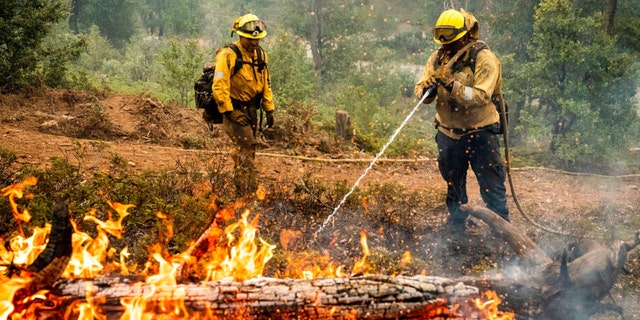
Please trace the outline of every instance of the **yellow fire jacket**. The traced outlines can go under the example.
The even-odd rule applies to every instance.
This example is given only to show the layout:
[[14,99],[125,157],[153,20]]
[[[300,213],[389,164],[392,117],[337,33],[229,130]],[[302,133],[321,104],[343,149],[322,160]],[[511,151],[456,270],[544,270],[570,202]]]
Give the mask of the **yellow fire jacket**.
[[[436,121],[441,124],[437,129],[453,139],[458,139],[464,134],[455,134],[453,129],[463,129],[470,132],[499,122],[500,116],[491,100],[493,94],[502,94],[502,87],[501,64],[498,58],[488,49],[478,51],[475,67],[475,74],[468,65],[458,71],[453,70],[454,82],[453,88],[450,94],[443,86],[438,86],[438,92],[436,98]],[[434,67],[438,54],[436,50],[430,57],[425,65],[421,79],[416,85],[416,92],[421,92],[425,87],[425,83],[435,72]],[[440,65],[445,65],[455,53],[450,53],[443,56]],[[464,61],[470,52],[466,52],[459,60]],[[434,98],[424,100],[427,104],[432,102]]]
[[[275,109],[268,70],[268,68],[264,68],[260,73],[258,67],[251,64],[251,61],[258,61],[257,52],[247,52],[241,45],[239,41],[234,42],[238,47],[242,55],[243,65],[237,73],[232,76],[232,71],[236,63],[236,55],[232,48],[223,48],[216,54],[215,63],[216,67],[212,87],[213,96],[221,113],[234,110],[230,99],[235,99],[241,101],[249,101],[256,97],[258,94],[262,93],[262,108],[266,111],[270,111]],[[263,50],[264,56],[264,62],[268,63],[268,55]]]

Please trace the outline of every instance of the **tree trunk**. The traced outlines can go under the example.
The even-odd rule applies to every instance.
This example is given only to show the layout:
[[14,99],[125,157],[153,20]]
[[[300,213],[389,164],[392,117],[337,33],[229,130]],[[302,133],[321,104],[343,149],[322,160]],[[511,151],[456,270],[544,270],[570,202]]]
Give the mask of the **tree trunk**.
[[323,65],[322,57],[321,52],[321,15],[323,0],[311,0],[311,8],[312,12],[311,19],[311,25],[309,39],[311,51],[312,56],[314,65],[314,70],[320,75],[322,75]]
[[72,0],[70,4],[70,15],[68,19],[69,28],[73,31],[74,35],[79,33],[78,24],[78,18],[80,11],[80,0]]
[[615,16],[617,9],[617,0],[609,0],[609,3],[606,18],[607,18],[606,27],[606,32],[609,36],[614,34],[614,28]]

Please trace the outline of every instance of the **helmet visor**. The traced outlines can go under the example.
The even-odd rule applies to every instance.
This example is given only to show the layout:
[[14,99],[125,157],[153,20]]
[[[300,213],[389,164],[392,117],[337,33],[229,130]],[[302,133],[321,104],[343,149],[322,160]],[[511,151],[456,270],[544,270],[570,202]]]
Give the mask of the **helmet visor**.
[[237,30],[253,36],[258,36],[258,35],[266,30],[266,25],[260,20],[254,20],[256,21],[251,21],[246,23]]
[[466,31],[466,25],[461,28],[457,28],[450,26],[439,26],[433,29],[433,37],[443,43],[447,43],[454,39],[457,35],[464,31]]

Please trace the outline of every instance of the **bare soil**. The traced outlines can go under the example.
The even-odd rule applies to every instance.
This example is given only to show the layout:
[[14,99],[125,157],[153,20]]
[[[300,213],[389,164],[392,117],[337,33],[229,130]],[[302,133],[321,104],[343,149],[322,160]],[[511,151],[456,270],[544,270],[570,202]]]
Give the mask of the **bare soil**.
[[[179,162],[197,161],[203,154],[212,154],[231,147],[226,135],[217,128],[210,132],[202,120],[200,111],[165,104],[145,95],[121,95],[97,96],[83,92],[60,90],[47,90],[28,94],[0,95],[0,147],[14,152],[18,157],[18,165],[49,166],[53,157],[71,157],[80,148],[84,148],[91,166],[109,171],[110,161],[115,155],[124,158],[133,169],[169,169]],[[551,229],[564,231],[574,236],[557,236],[535,227],[520,212],[511,198],[509,204],[513,223],[552,255],[562,248],[563,243],[586,236],[597,236],[601,238],[629,240],[640,227],[640,175],[631,173],[615,176],[572,173],[545,168],[513,168],[512,176],[520,206],[534,221]],[[350,186],[363,174],[373,156],[338,143],[319,147],[320,142],[294,144],[275,138],[285,131],[275,132],[269,140],[270,146],[259,150],[258,161],[265,163],[262,174],[266,179],[297,181],[304,177],[328,183],[344,181]],[[447,216],[443,205],[431,210],[431,218],[424,219],[418,214],[413,221],[399,221],[397,230],[416,230],[416,224],[424,224],[418,229],[425,234],[415,235],[415,241],[443,243],[429,246],[424,253],[443,264],[442,269],[432,273],[456,270],[465,265],[468,269],[483,263],[492,268],[491,257],[506,251],[481,223],[474,224],[475,232],[462,244],[433,239],[448,237],[441,223]],[[375,164],[360,185],[393,184],[418,194],[439,194],[443,199],[445,187],[432,154],[419,159],[386,159]],[[623,306],[626,319],[640,319],[640,256],[637,251],[630,253],[627,265],[630,275],[621,275],[609,302]],[[474,176],[470,170],[467,181],[471,204],[482,204]],[[304,134],[309,140],[320,139],[314,132]],[[599,319],[620,319],[614,314],[608,313]],[[208,145],[207,149],[194,149],[193,145]],[[420,205],[407,203],[408,209]]]

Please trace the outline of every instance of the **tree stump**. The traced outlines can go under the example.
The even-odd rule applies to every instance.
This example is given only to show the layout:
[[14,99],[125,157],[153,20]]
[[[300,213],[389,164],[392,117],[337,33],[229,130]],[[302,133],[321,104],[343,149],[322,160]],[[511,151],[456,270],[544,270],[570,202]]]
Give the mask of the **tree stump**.
[[351,137],[350,128],[350,119],[349,114],[345,111],[341,110],[337,110],[339,111],[336,111],[335,119],[336,123],[335,127],[336,131],[336,135],[344,139],[348,139]]

